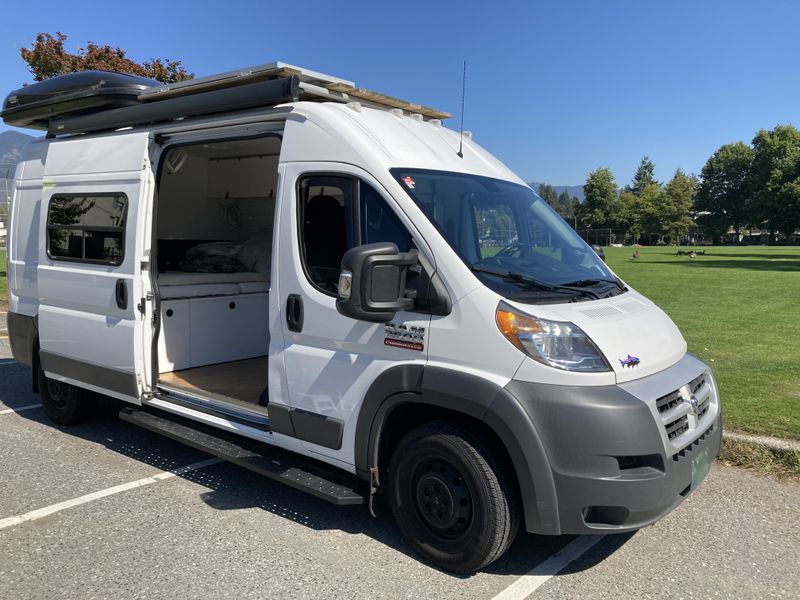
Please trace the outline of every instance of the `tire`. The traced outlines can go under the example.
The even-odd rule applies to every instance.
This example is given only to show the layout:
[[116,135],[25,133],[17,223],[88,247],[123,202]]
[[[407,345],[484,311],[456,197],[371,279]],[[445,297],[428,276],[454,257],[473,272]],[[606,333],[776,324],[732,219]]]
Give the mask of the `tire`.
[[95,404],[94,395],[89,391],[70,384],[47,378],[40,365],[38,371],[38,387],[44,410],[49,419],[60,425],[74,425],[86,421],[94,414]]
[[481,434],[467,427],[443,422],[432,422],[416,427],[403,437],[393,452],[389,469],[389,501],[394,518],[407,541],[427,560],[448,571],[464,574],[475,572],[498,559],[512,544],[519,526],[520,512],[515,485],[498,452],[481,438]]

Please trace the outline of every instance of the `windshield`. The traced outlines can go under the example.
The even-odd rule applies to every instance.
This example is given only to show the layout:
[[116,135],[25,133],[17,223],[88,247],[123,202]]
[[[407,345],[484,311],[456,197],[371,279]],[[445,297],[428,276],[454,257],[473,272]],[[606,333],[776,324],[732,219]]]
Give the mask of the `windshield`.
[[392,173],[415,202],[436,226],[448,242],[482,282],[502,295],[518,300],[538,303],[594,299],[619,294],[625,289],[597,255],[551,207],[528,187],[501,180],[467,174],[415,169],[393,169]]

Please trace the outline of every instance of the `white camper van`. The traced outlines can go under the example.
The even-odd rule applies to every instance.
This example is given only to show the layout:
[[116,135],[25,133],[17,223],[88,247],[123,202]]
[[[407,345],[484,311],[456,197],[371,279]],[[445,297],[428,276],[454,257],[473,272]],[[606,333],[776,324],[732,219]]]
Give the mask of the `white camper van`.
[[621,281],[540,197],[472,139],[442,126],[446,113],[353,86],[349,81],[280,63],[170,85],[119,74],[88,71],[23,87],[5,99],[4,122],[48,132],[27,146],[15,176],[9,235],[9,331],[14,357],[32,368],[32,384],[52,421],[66,425],[86,419],[106,395],[128,402],[120,417],[338,504],[388,505],[406,538],[425,559],[454,572],[474,572],[502,556],[519,530],[550,535],[625,532],[649,525],[672,510],[700,483],[720,449],[722,429],[720,397],[710,368],[691,354],[675,325],[656,305]]

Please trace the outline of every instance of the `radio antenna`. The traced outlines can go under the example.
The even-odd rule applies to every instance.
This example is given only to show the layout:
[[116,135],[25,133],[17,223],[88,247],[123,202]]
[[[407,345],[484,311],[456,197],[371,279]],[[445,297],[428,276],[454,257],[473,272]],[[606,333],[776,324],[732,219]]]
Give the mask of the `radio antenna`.
[[461,119],[459,137],[460,135],[459,149],[457,155],[461,158],[463,158],[463,132],[464,116],[465,94],[466,66],[466,60],[463,61],[462,86],[461,111]]

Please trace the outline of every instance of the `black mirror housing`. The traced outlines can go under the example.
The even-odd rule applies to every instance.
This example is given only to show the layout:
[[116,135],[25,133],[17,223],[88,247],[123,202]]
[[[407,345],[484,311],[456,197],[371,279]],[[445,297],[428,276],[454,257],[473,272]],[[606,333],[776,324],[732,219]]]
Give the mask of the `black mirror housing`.
[[339,313],[350,318],[373,322],[389,322],[398,311],[409,310],[414,307],[414,299],[405,297],[406,274],[409,267],[417,264],[418,258],[416,249],[402,254],[394,243],[386,242],[357,246],[347,251],[343,257],[336,306]]

